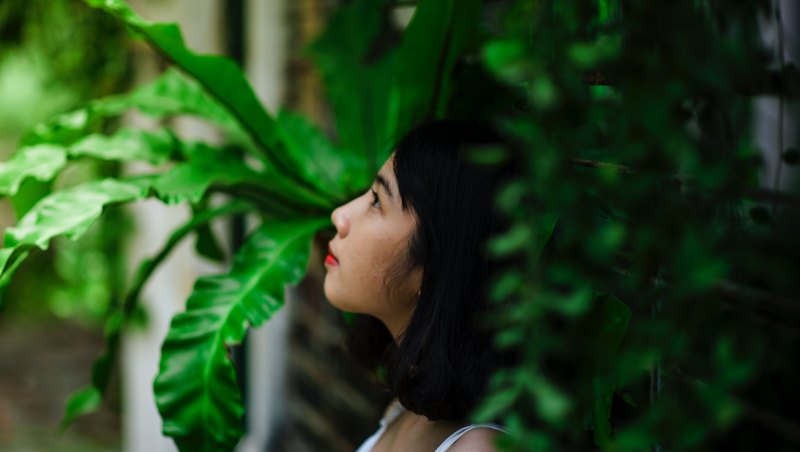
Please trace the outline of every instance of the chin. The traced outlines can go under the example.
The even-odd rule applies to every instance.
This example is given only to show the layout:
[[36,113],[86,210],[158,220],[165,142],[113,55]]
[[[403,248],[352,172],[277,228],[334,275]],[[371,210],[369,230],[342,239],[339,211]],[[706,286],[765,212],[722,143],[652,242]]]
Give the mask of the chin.
[[326,298],[331,305],[342,311],[353,313],[358,313],[358,310],[352,306],[338,289],[333,282],[326,278],[324,285],[324,291]]
[[344,310],[342,306],[341,299],[341,295],[333,286],[335,285],[328,276],[325,277],[323,290],[326,298],[330,304],[340,310]]

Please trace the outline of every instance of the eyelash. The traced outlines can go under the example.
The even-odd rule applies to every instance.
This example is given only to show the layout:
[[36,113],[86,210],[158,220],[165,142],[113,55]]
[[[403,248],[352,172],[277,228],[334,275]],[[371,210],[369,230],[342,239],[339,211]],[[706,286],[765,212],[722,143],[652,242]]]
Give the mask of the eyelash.
[[[380,208],[380,201],[377,194],[374,190],[371,189],[371,191],[373,195],[373,201],[371,205],[371,206],[376,208]],[[378,206],[374,206],[377,202]]]

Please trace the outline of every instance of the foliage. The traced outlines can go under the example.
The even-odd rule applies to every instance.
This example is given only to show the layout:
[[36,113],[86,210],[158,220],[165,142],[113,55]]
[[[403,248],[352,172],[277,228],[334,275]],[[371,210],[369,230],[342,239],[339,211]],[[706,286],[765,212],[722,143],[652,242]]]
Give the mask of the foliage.
[[[127,55],[124,51],[124,35],[109,17],[105,17],[76,0],[31,0],[24,2],[4,2],[0,7],[0,94],[4,101],[0,109],[0,135],[16,134],[63,109],[73,108],[84,99],[108,94],[117,90],[126,79]],[[93,48],[93,52],[86,52],[85,48]]]
[[[88,98],[106,95],[121,89],[127,80],[128,56],[125,35],[112,18],[76,0],[33,0],[25,2],[3,2],[0,6],[0,99],[0,157],[5,159],[20,135],[28,128],[60,111],[77,107]],[[122,212],[108,212],[79,243],[57,239],[50,249],[23,267],[15,279],[11,298],[37,301],[0,306],[7,317],[61,317],[98,326],[116,298],[117,275],[119,271],[117,234],[125,228]],[[56,177],[26,177],[25,172],[33,169],[24,165],[19,172],[11,166],[5,168],[1,176],[5,187],[8,176],[18,180],[11,187],[16,195],[10,200],[0,201],[2,229],[11,225],[15,214],[18,218],[54,186],[65,187],[99,177],[115,175],[118,169],[114,164],[84,160],[73,163],[67,171],[58,171]],[[45,146],[16,153],[12,161],[36,156],[42,170],[58,168],[61,163],[58,154],[46,153]],[[110,125],[105,122],[96,125],[97,131]],[[90,45],[93,52],[84,51]]]
[[[198,55],[186,48],[176,25],[146,23],[120,0],[86,0],[115,17],[179,68],[128,94],[101,99],[33,128],[14,157],[0,166],[0,193],[14,197],[23,178],[49,180],[79,158],[119,161],[174,162],[171,168],[143,176],[96,181],[47,195],[6,232],[0,255],[0,288],[26,256],[58,236],[79,237],[107,206],[152,197],[167,203],[188,203],[196,213],[153,258],[143,262],[120,311],[109,320],[107,352],[94,366],[92,386],[72,399],[66,418],[91,410],[102,400],[121,331],[133,313],[142,284],[178,242],[216,218],[252,210],[262,219],[225,274],[199,278],[183,312],[172,321],[154,388],[165,431],[185,450],[232,449],[242,432],[242,404],[227,347],[241,340],[247,327],[260,324],[282,305],[283,284],[299,281],[306,267],[311,236],[326,227],[330,210],[366,188],[393,141],[413,123],[427,117],[482,117],[497,122],[507,139],[506,146],[478,156],[484,163],[514,155],[523,160],[525,175],[498,194],[497,205],[514,222],[510,229],[487,244],[491,256],[523,255],[526,265],[510,270],[491,284],[497,312],[488,321],[498,331],[498,346],[521,348],[522,363],[493,377],[491,393],[474,418],[500,420],[512,434],[502,440],[513,450],[573,450],[599,446],[607,450],[688,449],[736,444],[737,436],[713,437],[747,418],[749,407],[769,404],[774,394],[762,384],[766,376],[786,384],[797,366],[765,355],[767,347],[789,347],[798,336],[790,314],[787,330],[761,331],[762,306],[792,314],[783,298],[799,293],[792,266],[798,256],[789,216],[754,201],[758,155],[753,145],[748,93],[765,87],[766,63],[758,47],[757,18],[769,12],[759,1],[676,1],[669,4],[516,0],[498,2],[421,0],[406,30],[393,30],[390,17],[393,2],[353,0],[340,7],[310,51],[325,81],[336,122],[336,136],[331,140],[305,118],[287,111],[272,115],[259,104],[240,68],[222,57]],[[92,134],[92,124],[134,108],[157,118],[191,114],[214,124],[250,157],[244,162],[229,147],[187,142],[168,130]],[[209,210],[208,197],[219,191],[233,196],[229,204]],[[792,437],[779,425],[765,425],[777,443]],[[785,416],[785,406],[772,404],[770,416]],[[742,437],[759,429],[745,422]]]
[[[787,207],[757,203],[780,195],[758,190],[759,155],[754,145],[749,94],[770,89],[764,81],[771,77],[760,43],[757,19],[773,14],[762,2],[688,1],[669,2],[550,2],[518,1],[504,11],[500,33],[485,43],[481,54],[488,69],[528,101],[527,113],[498,119],[509,137],[509,151],[525,157],[529,176],[505,188],[497,203],[515,222],[507,233],[491,242],[489,250],[500,256],[520,253],[528,265],[495,281],[493,292],[499,308],[493,321],[503,345],[522,347],[524,359],[520,368],[495,376],[493,392],[477,418],[500,417],[512,434],[507,446],[521,450],[582,450],[595,444],[607,450],[654,450],[735,449],[760,439],[757,447],[784,446],[797,439],[785,425],[792,425],[790,406],[777,402],[781,389],[793,392],[790,381],[798,366],[764,352],[771,349],[789,350],[797,340],[796,310],[798,245],[789,232],[794,222]],[[552,237],[547,236],[552,219],[558,219]],[[763,309],[775,309],[781,316],[765,316]],[[763,329],[763,321],[782,328]],[[764,422],[763,409],[774,422]]]

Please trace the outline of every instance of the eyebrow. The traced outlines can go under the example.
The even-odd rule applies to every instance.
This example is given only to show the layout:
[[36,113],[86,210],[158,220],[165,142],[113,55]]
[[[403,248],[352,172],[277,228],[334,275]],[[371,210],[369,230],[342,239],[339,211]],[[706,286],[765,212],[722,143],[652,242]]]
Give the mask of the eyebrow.
[[375,177],[374,182],[376,182],[382,186],[387,193],[390,199],[394,200],[394,196],[391,187],[389,183],[384,177],[379,174],[378,173]]

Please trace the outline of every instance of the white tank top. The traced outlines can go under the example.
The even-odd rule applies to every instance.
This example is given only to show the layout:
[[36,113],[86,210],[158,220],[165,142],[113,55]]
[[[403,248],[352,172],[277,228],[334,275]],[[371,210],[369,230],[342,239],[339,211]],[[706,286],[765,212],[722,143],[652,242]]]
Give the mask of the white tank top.
[[[386,429],[405,409],[399,402],[395,402],[391,407],[385,417],[380,420],[379,428],[373,435],[366,439],[355,452],[371,452],[382,436]],[[503,432],[503,428],[499,425],[490,423],[491,424],[471,424],[461,428],[456,431],[449,436],[436,448],[435,452],[445,452],[462,436],[469,431],[478,428],[489,428]]]

